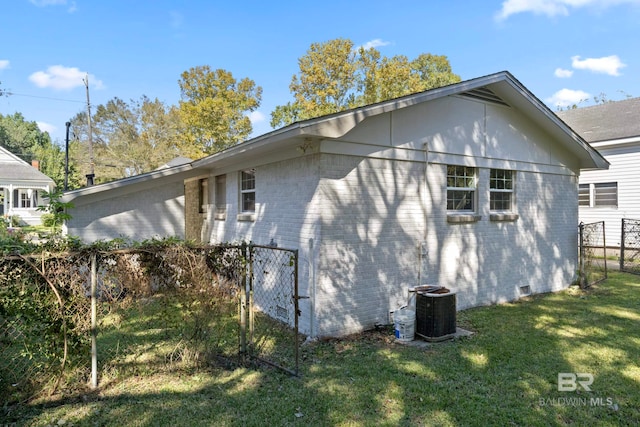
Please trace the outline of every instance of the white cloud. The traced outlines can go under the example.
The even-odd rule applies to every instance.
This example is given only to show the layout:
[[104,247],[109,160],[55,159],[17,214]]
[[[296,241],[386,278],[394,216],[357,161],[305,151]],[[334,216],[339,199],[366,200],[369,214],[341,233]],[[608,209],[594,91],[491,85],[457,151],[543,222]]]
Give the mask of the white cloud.
[[47,132],[50,134],[57,130],[57,127],[48,123],[44,122],[36,122],[37,125],[39,129],[43,132]]
[[248,116],[252,124],[255,124],[263,122],[266,120],[266,116],[262,113],[258,111],[254,111],[248,114]]
[[1,70],[9,68],[10,62],[9,60],[0,60],[0,70]]
[[69,2],[68,0],[29,0],[32,4],[38,7],[57,6],[62,6],[69,5],[68,12],[71,13],[75,12],[77,9],[76,2],[74,1]]
[[568,78],[572,76],[574,71],[560,68],[557,68],[554,73],[555,76],[559,78]]
[[502,9],[494,16],[498,20],[504,20],[514,14],[530,12],[539,15],[546,15],[550,17],[560,15],[565,16],[569,15],[571,9],[576,9],[586,7],[596,7],[600,9],[604,9],[622,4],[640,4],[640,0],[505,0],[502,4]]
[[622,63],[617,54],[605,57],[597,58],[589,58],[581,59],[580,56],[572,56],[572,67],[576,69],[586,70],[598,73],[607,74],[613,76],[619,76],[620,74],[619,70],[627,65]]
[[[84,85],[84,80],[87,75],[86,71],[81,71],[75,67],[65,67],[61,65],[49,66],[46,71],[37,71],[29,76],[29,80],[37,86],[41,88],[52,88],[58,90],[70,90]],[[105,88],[101,80],[96,79],[94,75],[89,74],[89,82],[91,86],[97,89]]]
[[366,50],[370,49],[371,48],[375,48],[388,45],[392,43],[384,41],[383,40],[378,38],[369,41],[360,46]]
[[564,88],[558,91],[553,95],[545,100],[546,103],[553,105],[557,107],[566,107],[579,104],[581,102],[590,98],[591,95],[589,93],[579,90],[573,90]]

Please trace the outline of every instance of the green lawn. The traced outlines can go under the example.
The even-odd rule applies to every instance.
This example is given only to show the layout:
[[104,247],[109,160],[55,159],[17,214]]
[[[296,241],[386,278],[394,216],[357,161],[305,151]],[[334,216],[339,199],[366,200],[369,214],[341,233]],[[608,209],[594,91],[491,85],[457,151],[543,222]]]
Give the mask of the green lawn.
[[[587,291],[572,288],[564,292],[530,298],[516,303],[468,310],[458,313],[458,324],[475,332],[474,336],[420,348],[395,342],[390,331],[370,332],[344,339],[327,340],[304,345],[302,352],[301,378],[294,378],[272,369],[237,369],[178,370],[118,378],[103,385],[100,392],[65,400],[33,402],[11,410],[7,415],[19,425],[38,426],[52,425],[129,426],[223,425],[270,426],[294,425],[309,426],[417,426],[426,425],[449,426],[539,426],[556,425],[603,426],[640,425],[640,277],[611,272],[609,279]],[[590,390],[558,391],[558,373],[585,373],[594,375]]]

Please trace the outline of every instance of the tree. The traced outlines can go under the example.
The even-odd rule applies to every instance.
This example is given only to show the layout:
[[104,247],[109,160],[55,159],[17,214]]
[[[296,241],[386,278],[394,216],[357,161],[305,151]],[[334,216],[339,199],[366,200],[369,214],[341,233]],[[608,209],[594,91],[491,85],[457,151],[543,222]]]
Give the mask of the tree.
[[25,120],[21,113],[15,113],[12,115],[4,116],[0,114],[0,146],[4,147],[22,159],[29,163],[33,160],[39,160],[40,171],[52,179],[58,187],[63,188],[64,182],[64,151],[59,145],[52,142],[48,133],[40,130],[36,122]]
[[247,138],[252,131],[252,125],[247,113],[254,111],[259,107],[261,100],[262,88],[256,85],[253,80],[245,78],[238,81],[233,77],[232,73],[222,69],[213,70],[208,66],[198,66],[182,73],[179,82],[182,98],[179,104],[179,114],[183,144],[182,149],[193,158],[197,158],[220,151],[236,144]]
[[460,77],[452,72],[451,67],[446,56],[423,54],[412,60],[402,55],[384,58],[376,48],[354,48],[353,42],[347,39],[336,39],[321,43],[314,43],[303,57],[299,59],[299,74],[292,77],[290,88],[295,100],[283,106],[277,106],[271,115],[271,126],[275,128],[298,120],[302,120],[374,103],[442,86],[460,81]]
[[[124,101],[116,97],[104,104],[97,106],[92,118],[94,165],[96,182],[104,182],[151,171],[181,154],[177,146],[178,136],[178,115],[175,107],[168,107],[161,101],[143,96],[138,100]],[[84,175],[89,173],[91,160],[89,158],[87,117],[85,112],[80,112],[72,121],[75,138],[80,142],[79,150],[73,153]]]

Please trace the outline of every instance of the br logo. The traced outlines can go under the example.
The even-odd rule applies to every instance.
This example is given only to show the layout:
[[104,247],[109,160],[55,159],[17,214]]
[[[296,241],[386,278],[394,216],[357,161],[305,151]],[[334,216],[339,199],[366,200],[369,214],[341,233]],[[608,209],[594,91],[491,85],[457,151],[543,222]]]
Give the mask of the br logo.
[[579,385],[585,391],[591,391],[589,386],[593,383],[594,379],[593,375],[589,373],[558,373],[558,391],[576,391]]

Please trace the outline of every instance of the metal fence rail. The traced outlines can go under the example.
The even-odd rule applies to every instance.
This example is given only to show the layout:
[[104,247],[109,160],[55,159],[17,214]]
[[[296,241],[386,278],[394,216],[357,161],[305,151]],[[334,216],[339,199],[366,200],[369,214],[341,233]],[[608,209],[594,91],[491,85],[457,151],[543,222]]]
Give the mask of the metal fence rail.
[[588,224],[580,223],[578,228],[579,234],[579,279],[581,288],[585,288],[605,280],[608,276],[605,231],[605,222],[601,221]]
[[620,270],[623,271],[635,274],[640,274],[640,220],[634,219],[623,218],[621,228],[620,266]]

